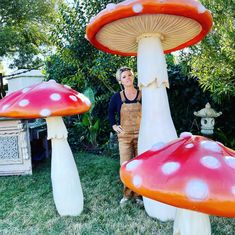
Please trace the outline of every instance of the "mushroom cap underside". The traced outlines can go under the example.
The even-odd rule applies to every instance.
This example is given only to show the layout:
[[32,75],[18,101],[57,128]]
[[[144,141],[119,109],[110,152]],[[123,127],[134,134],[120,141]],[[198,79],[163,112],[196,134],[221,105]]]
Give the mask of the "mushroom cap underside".
[[4,117],[15,118],[29,119],[34,118],[43,118],[51,116],[68,116],[83,113],[89,110],[91,106],[89,99],[82,94],[72,89],[68,86],[59,84],[52,80],[47,81],[49,82],[44,82],[34,85],[25,88],[17,91],[13,92],[5,97],[0,101],[0,116]]
[[120,172],[121,179],[126,186],[136,192],[146,197],[174,206],[202,212],[207,214],[228,217],[235,217],[235,152],[219,143],[200,136],[193,136],[178,139],[159,149],[152,149],[127,162],[122,165]]
[[211,14],[200,2],[193,0],[159,0],[155,1],[145,0],[136,0],[134,1],[124,1],[118,4],[114,4],[102,11],[96,16],[92,18],[87,26],[86,35],[87,39],[97,48],[106,52],[114,54],[118,54],[126,56],[132,56],[137,54],[138,42],[138,38],[151,35],[154,36],[160,36],[164,53],[169,53],[192,45],[202,40],[210,30],[212,26],[212,18]]

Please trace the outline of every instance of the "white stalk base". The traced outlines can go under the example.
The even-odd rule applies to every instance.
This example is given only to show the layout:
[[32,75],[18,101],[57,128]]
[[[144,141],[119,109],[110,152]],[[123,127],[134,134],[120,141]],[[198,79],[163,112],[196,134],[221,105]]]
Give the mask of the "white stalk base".
[[[139,39],[138,50],[138,81],[139,85],[142,89],[142,118],[140,128],[138,144],[138,155],[150,149],[156,143],[162,142],[166,143],[178,137],[171,117],[168,100],[166,89],[169,86],[168,81],[167,68],[164,55],[161,44],[160,38],[156,35],[144,35]],[[151,217],[156,218],[162,221],[171,220],[175,219],[175,208],[155,201],[144,198],[144,204],[146,212]]]
[[143,197],[143,200],[146,212],[148,215],[154,218],[157,218],[163,222],[165,222],[169,220],[174,220],[176,211],[176,208],[172,206],[156,201],[145,197]]
[[174,224],[174,228],[173,235],[211,235],[211,229],[209,216],[206,214],[201,213],[184,209],[177,209]]
[[[63,122],[62,118],[55,117],[57,118],[46,118],[47,123],[49,132],[49,138],[51,138],[52,146],[51,174],[53,193],[54,200],[58,213],[62,216],[79,216],[83,209],[83,194],[82,190],[79,176],[75,161],[74,160],[72,152],[66,138],[67,134],[67,131],[64,125],[65,124],[61,125]],[[56,138],[56,136],[61,136],[61,138]],[[50,126],[51,122],[54,124]],[[54,126],[54,128],[50,127]]]

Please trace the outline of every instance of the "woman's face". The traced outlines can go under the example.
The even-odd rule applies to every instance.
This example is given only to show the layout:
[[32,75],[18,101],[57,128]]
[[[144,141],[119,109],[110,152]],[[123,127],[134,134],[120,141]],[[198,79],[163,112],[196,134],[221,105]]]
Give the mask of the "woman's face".
[[128,70],[121,73],[121,83],[124,87],[128,87],[133,86],[134,76],[132,72]]

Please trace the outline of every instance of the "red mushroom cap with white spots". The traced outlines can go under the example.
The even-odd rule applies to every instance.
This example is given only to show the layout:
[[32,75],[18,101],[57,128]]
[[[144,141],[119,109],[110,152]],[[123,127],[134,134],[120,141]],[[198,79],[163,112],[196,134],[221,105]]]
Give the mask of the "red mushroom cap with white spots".
[[34,118],[40,118],[52,116],[68,116],[83,113],[89,110],[91,106],[90,100],[82,94],[76,91],[65,85],[61,85],[57,83],[53,80],[49,80],[48,82],[44,82],[34,85],[28,87],[14,92],[3,98],[0,102],[0,116],[4,117],[19,118],[29,119]]
[[109,53],[127,56],[132,56],[137,54],[138,38],[146,34],[158,35],[161,39],[164,52],[169,53],[173,51],[179,50],[194,44],[202,40],[210,30],[213,22],[211,14],[198,0],[126,0],[117,4],[109,3],[106,8],[95,16],[91,18],[86,30],[86,37],[95,47]]
[[136,192],[146,197],[168,204],[178,207],[202,212],[207,214],[228,217],[235,217],[235,151],[231,150],[220,143],[211,140],[201,136],[196,136],[184,135],[184,136],[164,146],[153,148],[128,162],[123,164],[120,171],[121,179],[126,186]]

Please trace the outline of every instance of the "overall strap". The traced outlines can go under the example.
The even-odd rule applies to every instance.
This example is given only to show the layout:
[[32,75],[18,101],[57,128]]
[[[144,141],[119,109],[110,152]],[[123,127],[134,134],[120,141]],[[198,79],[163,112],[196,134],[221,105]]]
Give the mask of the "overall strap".
[[140,102],[142,97],[142,93],[140,89],[139,91],[139,95],[138,93],[137,101]]
[[125,103],[126,100],[124,95],[124,91],[121,91],[120,94],[122,102]]

